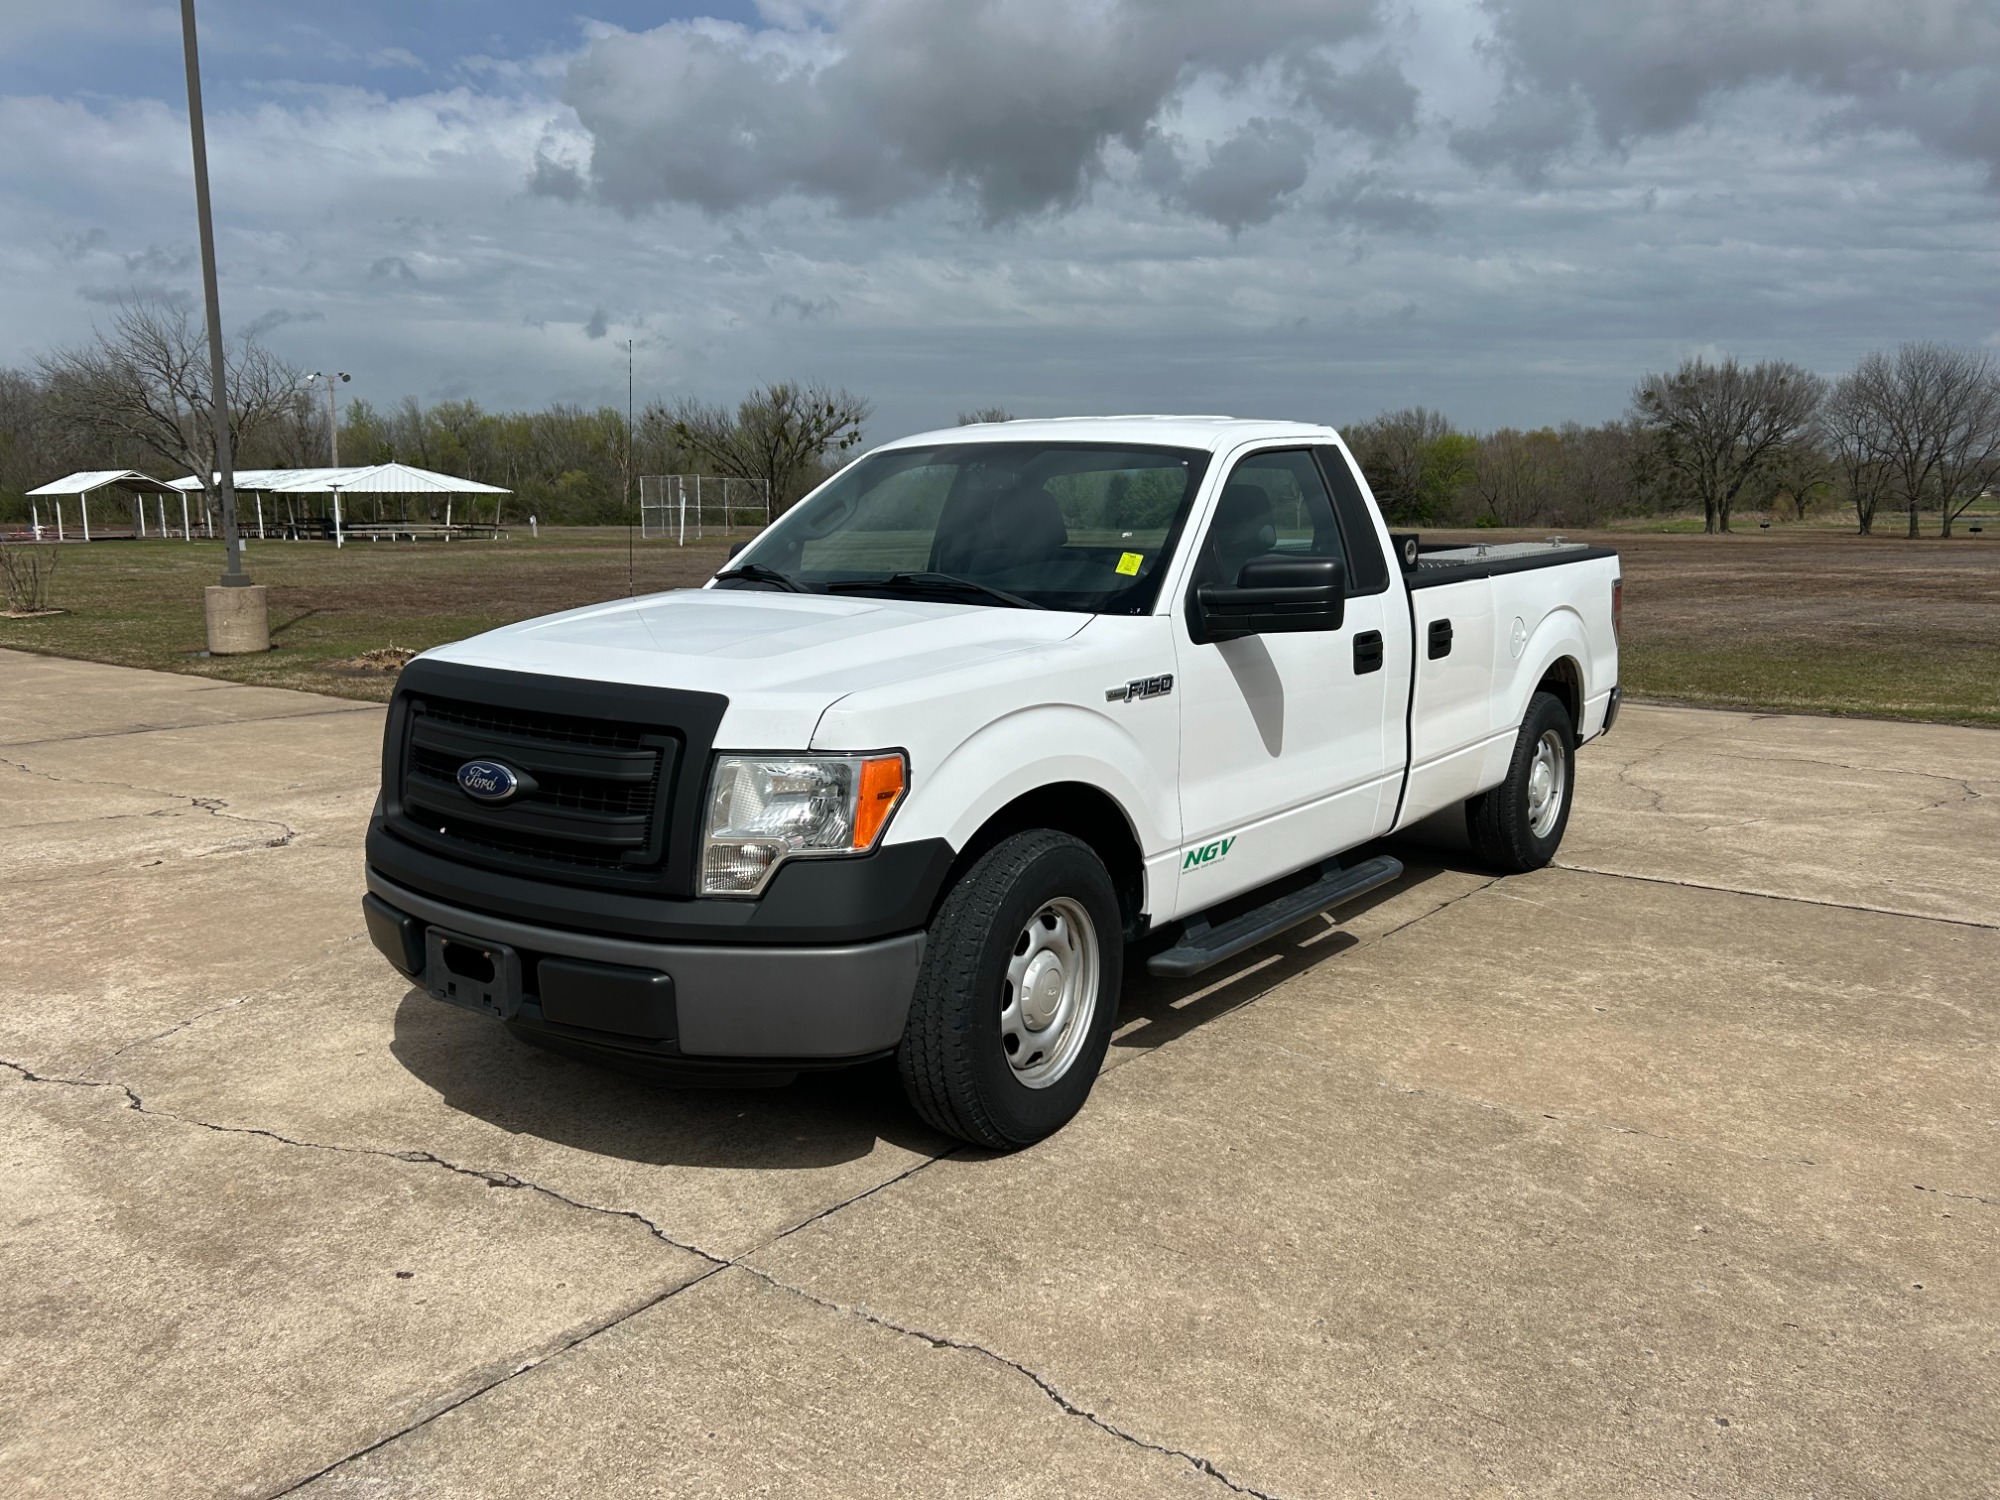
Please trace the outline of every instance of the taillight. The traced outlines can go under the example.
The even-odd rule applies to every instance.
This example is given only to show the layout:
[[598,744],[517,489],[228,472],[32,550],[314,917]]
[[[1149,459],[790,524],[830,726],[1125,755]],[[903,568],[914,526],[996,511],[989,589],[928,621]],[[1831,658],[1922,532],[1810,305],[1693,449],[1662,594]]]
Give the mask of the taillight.
[[1622,576],[1614,579],[1612,605],[1612,619],[1615,639],[1619,636],[1622,629]]

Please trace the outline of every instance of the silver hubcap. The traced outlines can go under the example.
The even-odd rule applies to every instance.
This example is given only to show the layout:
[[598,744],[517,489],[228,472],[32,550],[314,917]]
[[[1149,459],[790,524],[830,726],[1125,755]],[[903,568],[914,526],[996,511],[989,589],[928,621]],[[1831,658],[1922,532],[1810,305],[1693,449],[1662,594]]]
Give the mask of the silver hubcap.
[[1535,838],[1547,838],[1552,831],[1563,807],[1568,773],[1567,748],[1559,731],[1550,729],[1539,738],[1529,773],[1527,792],[1527,809],[1530,826]]
[[1016,1078],[1028,1087],[1045,1088],[1063,1077],[1077,1058],[1090,1031],[1099,998],[1099,947],[1093,924],[1083,906],[1068,897],[1057,897],[1042,905],[1017,937],[1007,971],[1000,1025],[1003,1049]]

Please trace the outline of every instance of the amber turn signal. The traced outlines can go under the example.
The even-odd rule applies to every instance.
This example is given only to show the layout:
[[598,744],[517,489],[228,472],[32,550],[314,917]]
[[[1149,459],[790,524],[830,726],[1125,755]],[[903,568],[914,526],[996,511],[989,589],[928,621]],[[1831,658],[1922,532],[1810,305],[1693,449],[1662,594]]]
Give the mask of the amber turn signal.
[[862,761],[853,828],[853,848],[863,850],[872,847],[904,792],[906,784],[904,761],[900,754],[868,758]]

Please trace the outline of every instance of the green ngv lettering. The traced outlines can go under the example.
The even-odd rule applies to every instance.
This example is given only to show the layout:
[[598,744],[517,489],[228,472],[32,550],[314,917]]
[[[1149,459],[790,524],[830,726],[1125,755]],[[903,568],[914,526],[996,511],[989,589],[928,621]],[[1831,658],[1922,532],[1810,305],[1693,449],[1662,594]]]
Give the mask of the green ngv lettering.
[[1236,839],[1233,835],[1188,850],[1184,856],[1182,867],[1183,872],[1217,862],[1226,856]]

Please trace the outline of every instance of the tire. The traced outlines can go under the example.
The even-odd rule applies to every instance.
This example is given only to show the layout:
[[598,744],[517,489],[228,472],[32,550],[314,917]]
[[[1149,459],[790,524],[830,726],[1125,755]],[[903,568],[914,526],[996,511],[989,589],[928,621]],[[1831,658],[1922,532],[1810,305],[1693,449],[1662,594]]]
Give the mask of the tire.
[[[1466,801],[1466,820],[1472,848],[1481,862],[1502,873],[1523,873],[1544,867],[1553,859],[1565,831],[1574,795],[1575,732],[1571,716],[1559,697],[1539,691],[1531,699],[1516,742],[1506,779],[1499,785]],[[1548,786],[1549,779],[1559,779],[1559,785]]]
[[1060,1129],[1079,1112],[1093,1086],[1113,1030],[1122,980],[1122,924],[1112,880],[1093,850],[1076,838],[1050,829],[1011,835],[979,858],[948,891],[931,925],[906,1031],[897,1052],[898,1070],[913,1108],[933,1127],[978,1146],[1005,1151],[1028,1146]]

